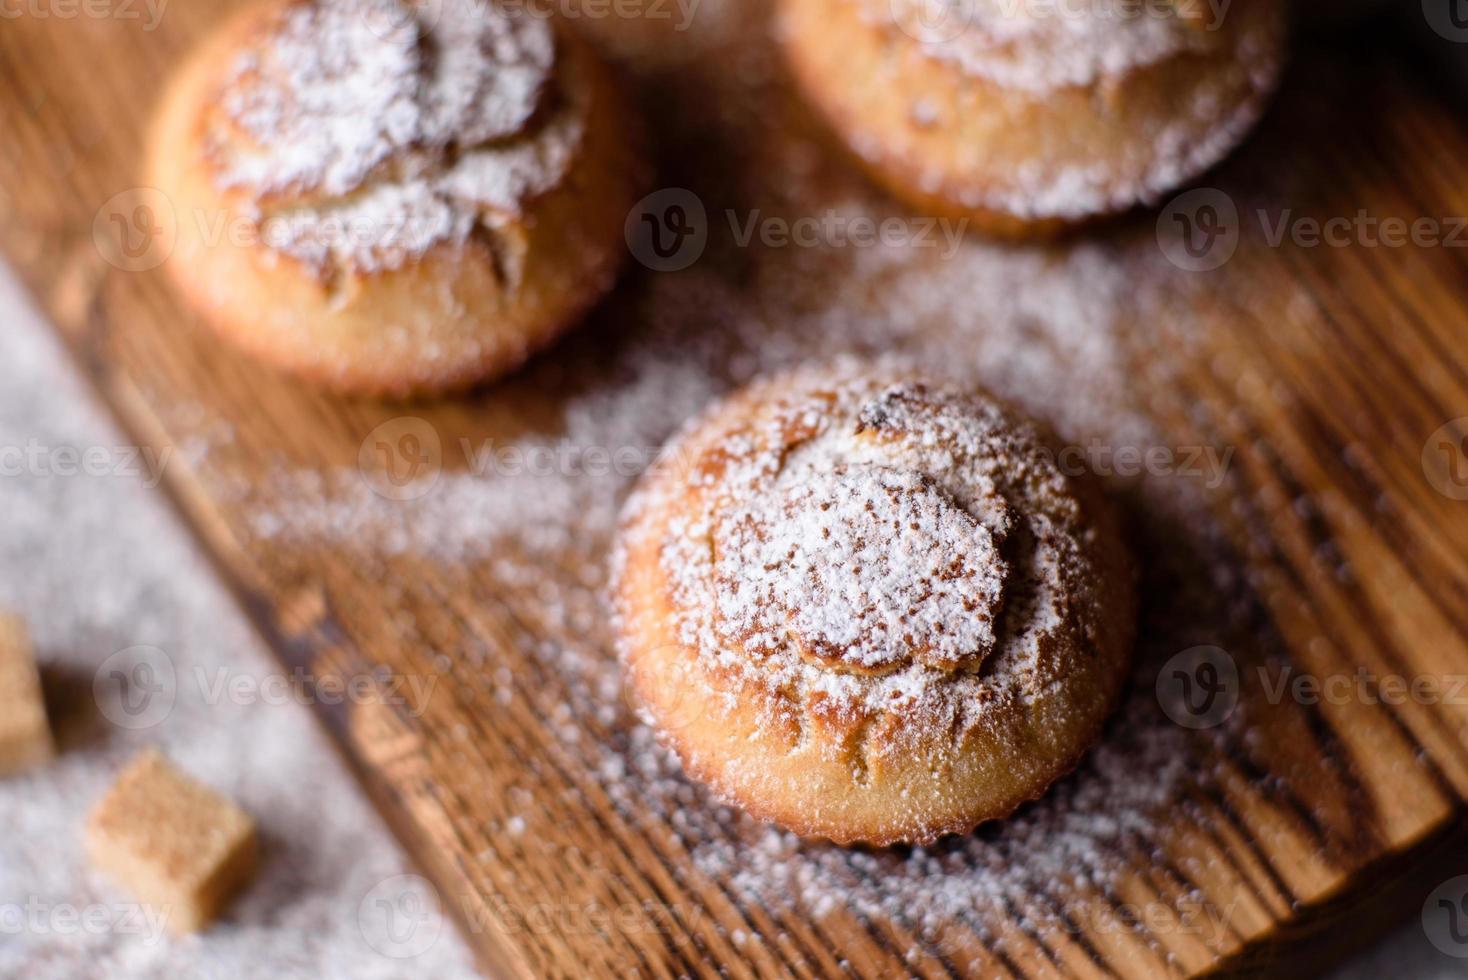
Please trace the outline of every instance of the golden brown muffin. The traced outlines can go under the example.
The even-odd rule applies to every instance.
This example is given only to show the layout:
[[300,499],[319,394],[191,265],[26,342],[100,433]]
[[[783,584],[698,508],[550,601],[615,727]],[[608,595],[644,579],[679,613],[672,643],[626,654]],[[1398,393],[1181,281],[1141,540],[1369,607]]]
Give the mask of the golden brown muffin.
[[1205,0],[1177,0],[1172,5],[1099,0],[1078,4],[1023,0],[798,0],[782,0],[780,30],[792,69],[810,100],[822,111],[879,183],[924,214],[967,220],[977,230],[1012,237],[1047,237],[1090,219],[1151,202],[1199,175],[1225,156],[1256,122],[1278,77],[1286,38],[1281,0],[1233,0],[1217,18]]
[[1067,475],[1035,426],[982,394],[925,382],[899,369],[850,363],[789,373],[753,385],[713,408],[684,434],[628,502],[617,553],[614,594],[622,656],[631,693],[691,774],[758,817],[841,843],[925,842],[1006,815],[1072,769],[1097,736],[1126,682],[1135,624],[1134,581],[1115,517],[1089,477]]
[[286,0],[255,8],[221,29],[172,82],[151,141],[150,182],[171,200],[178,241],[168,262],[174,281],[210,323],[235,344],[265,360],[347,392],[395,395],[435,392],[502,375],[565,329],[611,287],[623,256],[622,225],[644,182],[638,126],[608,70],[587,46],[546,19],[492,0]]

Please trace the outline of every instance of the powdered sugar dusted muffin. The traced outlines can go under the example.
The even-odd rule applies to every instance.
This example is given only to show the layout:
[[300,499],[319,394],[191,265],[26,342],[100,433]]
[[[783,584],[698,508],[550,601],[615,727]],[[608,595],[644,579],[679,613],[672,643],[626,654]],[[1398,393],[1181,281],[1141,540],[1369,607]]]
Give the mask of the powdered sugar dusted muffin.
[[169,262],[175,281],[206,318],[236,344],[264,359],[346,391],[402,395],[460,387],[509,370],[572,323],[612,284],[622,257],[622,224],[643,183],[637,127],[606,68],[590,50],[547,18],[495,0],[276,0],[223,27],[172,82],[152,142],[150,181],[170,199],[178,240]]
[[898,369],[849,362],[760,381],[715,407],[687,431],[628,501],[617,554],[614,593],[627,682],[639,703],[694,776],[758,816],[836,842],[924,842],[1007,814],[1074,766],[1095,738],[1125,684],[1134,631],[1135,603],[1132,571],[1114,516],[1088,476],[1066,474],[1037,427],[984,395],[924,382]]
[[931,214],[967,218],[982,231],[1017,236],[1050,235],[1080,222],[1154,201],[1216,164],[1239,142],[1259,117],[1281,71],[1286,20],[1281,0],[1238,0],[1222,6],[1202,0],[1054,2],[1050,0],[782,0],[780,29],[792,68],[809,98],[823,111],[877,180],[910,205]]

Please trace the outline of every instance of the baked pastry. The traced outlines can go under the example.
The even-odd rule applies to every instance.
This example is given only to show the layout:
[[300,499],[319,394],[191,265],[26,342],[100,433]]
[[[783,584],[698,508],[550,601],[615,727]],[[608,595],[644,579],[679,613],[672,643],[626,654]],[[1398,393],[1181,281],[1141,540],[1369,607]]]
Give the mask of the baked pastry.
[[548,19],[501,0],[279,0],[249,11],[219,31],[172,81],[151,140],[150,182],[172,201],[177,242],[167,265],[183,293],[221,333],[253,355],[345,391],[399,396],[461,387],[509,371],[579,317],[611,286],[624,255],[623,224],[644,183],[638,127],[607,68],[588,47]]
[[759,382],[717,405],[685,432],[629,499],[617,551],[613,591],[621,653],[630,693],[691,774],[746,810],[797,832],[845,843],[925,842],[1006,815],[1074,767],[1097,736],[1126,682],[1135,625],[1134,581],[1116,519],[1090,478],[1068,475],[1036,427],[982,394],[926,383],[901,370],[850,363],[800,371]]
[[793,72],[810,100],[824,113],[876,180],[895,196],[928,215],[967,220],[977,230],[1013,237],[1050,236],[1076,224],[1155,200],[1212,167],[1238,143],[1259,117],[1280,72],[1286,23],[1280,0],[1235,0],[1216,21],[1204,0],[1141,5],[1125,0],[1096,0],[1084,6],[992,0],[807,0],[781,0],[781,34]]

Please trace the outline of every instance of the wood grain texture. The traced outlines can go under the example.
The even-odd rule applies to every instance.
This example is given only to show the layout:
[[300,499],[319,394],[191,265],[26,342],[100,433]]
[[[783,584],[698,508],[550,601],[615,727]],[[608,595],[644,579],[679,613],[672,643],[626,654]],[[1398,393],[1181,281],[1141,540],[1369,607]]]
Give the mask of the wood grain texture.
[[[1073,929],[1040,931],[1023,912],[944,924],[939,944],[902,919],[759,902],[692,859],[689,842],[661,811],[613,798],[588,746],[617,744],[627,710],[567,714],[571,680],[546,648],[606,643],[605,624],[569,619],[542,595],[483,564],[262,535],[258,515],[291,504],[278,473],[350,470],[373,427],[405,414],[428,420],[446,445],[547,433],[561,406],[632,342],[655,276],[633,275],[586,329],[504,385],[460,400],[408,408],[324,397],[231,356],[195,324],[156,271],[126,272],[105,261],[92,232],[103,203],[134,188],[147,114],[171,65],[231,4],[202,0],[170,6],[157,32],[131,20],[21,17],[0,26],[0,243],[126,427],[142,445],[186,448],[199,439],[199,419],[226,420],[231,432],[206,454],[180,452],[166,485],[282,661],[315,677],[437,678],[429,696],[320,709],[344,753],[494,975],[970,975],[1180,976],[1264,966],[1285,970],[1380,915],[1383,896],[1411,896],[1454,848],[1468,782],[1468,698],[1389,704],[1360,696],[1318,705],[1270,702],[1251,668],[1270,663],[1317,675],[1452,679],[1468,672],[1468,505],[1437,490],[1422,458],[1431,433],[1468,410],[1466,254],[1458,248],[1273,245],[1255,215],[1450,217],[1468,212],[1468,132],[1407,74],[1398,55],[1307,50],[1278,107],[1244,153],[1211,178],[1243,216],[1238,253],[1210,273],[1175,270],[1150,278],[1143,323],[1126,339],[1137,401],[1172,444],[1233,448],[1231,480],[1208,497],[1240,570],[1247,612],[1226,617],[1244,682],[1241,725],[1189,741],[1191,781],[1165,814],[1113,856],[1124,872],[1090,894],[1062,882],[1012,900],[1073,919]],[[782,96],[768,46],[731,32],[718,48],[640,72],[644,102],[657,125],[665,185],[692,185],[706,201],[750,200],[743,176],[791,166],[790,146],[825,148],[806,183],[871,196],[797,103]],[[1098,248],[1157,267],[1156,216],[1143,215],[1056,250]],[[713,252],[697,269],[732,290],[756,290],[771,266],[824,260]],[[1191,567],[1187,533],[1155,519],[1141,535],[1159,597],[1175,569]],[[1193,903],[1217,915],[1219,930],[1188,930],[1130,916],[1135,908],[1180,908]],[[619,927],[587,927],[585,916],[526,920],[535,906],[644,910]],[[604,557],[605,541],[570,542],[552,572],[571,583]],[[745,91],[726,80],[756,63],[772,78],[770,103],[730,104]],[[1192,642],[1220,642],[1223,627],[1192,609]],[[1143,662],[1137,684],[1144,700],[1158,665]],[[848,272],[841,290],[882,289]],[[825,348],[818,336],[793,356]],[[764,17],[757,3],[734,19]]]

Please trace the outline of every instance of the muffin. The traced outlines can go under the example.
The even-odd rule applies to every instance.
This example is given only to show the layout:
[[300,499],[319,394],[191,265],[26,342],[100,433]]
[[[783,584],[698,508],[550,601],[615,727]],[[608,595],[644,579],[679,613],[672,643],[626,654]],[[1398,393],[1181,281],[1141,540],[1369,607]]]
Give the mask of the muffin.
[[795,0],[780,0],[780,34],[796,80],[875,179],[896,197],[925,214],[965,221],[978,231],[1009,237],[1046,237],[1093,219],[1154,202],[1209,169],[1238,144],[1260,115],[1281,71],[1286,22],[1281,0],[1235,0],[1218,19],[1203,0],[1140,5],[1123,0],[1097,0],[1082,6],[1001,0]]
[[621,656],[630,693],[690,774],[745,810],[796,832],[844,843],[923,843],[1006,815],[1074,767],[1093,742],[1126,683],[1135,625],[1134,577],[1116,517],[1089,476],[1064,472],[1052,444],[1034,424],[982,393],[930,382],[901,369],[848,362],[762,380],[714,407],[687,430],[629,498],[617,548],[613,591]]
[[253,356],[344,392],[399,396],[439,392],[503,375],[577,321],[612,286],[623,257],[622,225],[644,182],[639,124],[608,69],[588,47],[552,20],[498,0],[287,0],[256,7],[219,29],[170,83],[150,143],[149,181],[171,202],[177,243],[166,267],[183,295],[222,336]]

